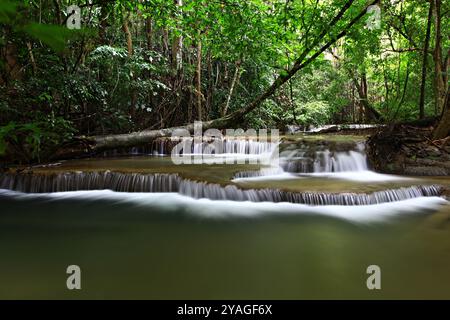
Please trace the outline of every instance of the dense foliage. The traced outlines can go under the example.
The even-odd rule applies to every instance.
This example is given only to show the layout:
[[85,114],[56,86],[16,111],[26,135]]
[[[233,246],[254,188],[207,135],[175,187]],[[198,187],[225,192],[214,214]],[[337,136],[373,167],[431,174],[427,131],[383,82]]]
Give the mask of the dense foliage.
[[[244,107],[265,91],[275,78],[287,72],[305,48],[317,49],[323,42],[345,30],[349,22],[368,5],[369,1],[322,0],[91,0],[43,0],[21,1],[4,0],[0,3],[1,45],[0,76],[0,154],[7,150],[29,161],[47,157],[58,146],[70,140],[76,135],[98,135],[167,127],[189,123],[193,121],[214,119]],[[388,122],[438,116],[443,112],[448,94],[449,2],[437,0],[383,0],[378,3],[381,13],[379,26],[372,12],[348,28],[348,32],[303,70],[295,75],[236,126],[283,127],[288,124],[307,126],[328,123]],[[65,23],[73,17],[65,11],[73,3],[81,8],[81,29],[68,30]],[[348,8],[322,40],[321,35],[339,11],[350,3]]]

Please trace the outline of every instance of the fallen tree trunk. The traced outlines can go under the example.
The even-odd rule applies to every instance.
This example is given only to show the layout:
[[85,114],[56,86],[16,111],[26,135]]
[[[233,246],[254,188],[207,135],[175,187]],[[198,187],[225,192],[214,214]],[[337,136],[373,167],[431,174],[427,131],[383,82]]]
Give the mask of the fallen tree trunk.
[[[56,151],[51,158],[51,160],[61,159],[91,155],[108,150],[122,148],[132,147],[150,143],[157,138],[164,137],[171,137],[175,131],[183,129],[192,133],[194,130],[194,124],[189,125],[169,128],[156,130],[147,130],[123,134],[117,134],[101,136],[89,136],[91,137],[82,136],[74,138],[71,142],[66,144]],[[228,127],[235,121],[233,117],[229,116],[202,123],[202,129],[216,128],[220,129]]]
[[[339,20],[340,21],[346,12],[351,6],[354,0],[348,0],[337,14],[326,27],[322,31],[310,46],[306,48],[295,61],[292,67],[286,72],[279,75],[272,84],[271,86],[244,108],[217,119],[203,123],[202,128],[205,129],[214,128],[219,129],[230,128],[241,122],[244,116],[252,111],[259,106],[264,101],[274,94],[276,90],[293,77],[296,73],[310,64],[326,50],[348,33],[354,24],[355,24],[366,14],[368,6],[378,3],[380,0],[375,0],[371,1],[345,26],[343,30],[332,37],[313,54],[308,56],[330,32]],[[92,154],[112,149],[119,148],[131,147],[148,143],[159,137],[166,137],[170,136],[178,129],[186,129],[193,133],[194,127],[193,123],[185,126],[169,128],[157,130],[147,130],[125,134],[85,137],[78,137],[55,153],[52,159],[60,159]]]

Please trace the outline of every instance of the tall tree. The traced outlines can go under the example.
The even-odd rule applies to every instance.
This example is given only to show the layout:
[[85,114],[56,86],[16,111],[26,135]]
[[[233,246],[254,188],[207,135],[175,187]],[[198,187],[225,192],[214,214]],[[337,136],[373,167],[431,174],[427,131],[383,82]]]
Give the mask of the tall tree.
[[430,0],[427,22],[427,26],[426,33],[424,41],[423,58],[422,67],[422,74],[420,91],[419,110],[419,118],[423,120],[425,113],[424,114],[425,95],[425,89],[427,70],[427,60],[429,47],[431,26],[434,8],[434,4],[435,0]]
[[441,20],[441,0],[435,0],[435,46],[434,51],[435,75],[435,103],[436,111],[441,113],[441,118],[433,133],[433,137],[437,139],[445,138],[449,134],[450,128],[450,112],[449,103],[448,80],[448,70],[449,51],[446,58],[443,60],[442,47]]

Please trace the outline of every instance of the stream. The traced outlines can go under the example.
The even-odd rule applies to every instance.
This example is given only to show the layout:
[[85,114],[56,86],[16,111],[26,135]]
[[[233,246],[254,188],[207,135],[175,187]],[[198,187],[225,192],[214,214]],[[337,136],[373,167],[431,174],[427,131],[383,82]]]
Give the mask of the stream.
[[[363,137],[292,135],[279,144],[253,141],[223,141],[224,152],[205,156],[202,164],[174,164],[169,155],[172,147],[167,141],[158,141],[148,146],[105,153],[103,157],[64,161],[48,166],[37,166],[28,170],[0,174],[0,298],[63,298],[234,299],[343,299],[351,298],[386,299],[450,299],[450,205],[441,192],[450,186],[450,177],[409,177],[380,174],[370,170]],[[67,265],[78,264],[82,270],[82,290],[68,291],[65,286]],[[366,268],[370,265],[379,265],[382,273],[382,290],[368,290]],[[193,144],[191,150],[182,154],[193,157],[208,147],[207,143]],[[278,159],[262,164],[250,160],[272,158],[279,153]],[[242,163],[233,164],[219,163],[225,159],[240,159]]]

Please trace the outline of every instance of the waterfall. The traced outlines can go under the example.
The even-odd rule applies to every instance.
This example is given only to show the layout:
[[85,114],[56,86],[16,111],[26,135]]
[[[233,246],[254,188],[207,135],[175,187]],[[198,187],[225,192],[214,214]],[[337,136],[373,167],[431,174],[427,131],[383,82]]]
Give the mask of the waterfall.
[[233,179],[251,178],[264,176],[281,175],[286,172],[280,167],[270,167],[266,168],[262,168],[259,170],[242,171],[238,172],[234,175]]
[[[330,146],[305,144],[289,146],[282,151],[279,155],[279,162],[278,166],[264,167],[259,170],[238,172],[233,178],[236,179],[262,177],[280,175],[284,174],[287,178],[289,173],[300,173],[304,174],[313,173],[327,173],[368,171],[367,158],[365,152],[365,146],[363,142],[356,144],[348,144],[338,147],[334,146],[334,150]],[[345,151],[341,150],[344,148],[348,149]]]
[[335,193],[313,192],[291,192],[273,188],[257,189],[242,189],[232,184],[225,186],[210,183],[194,181],[182,178],[176,174],[149,174],[123,173],[107,171],[103,172],[72,172],[53,174],[0,174],[0,189],[6,189],[30,193],[42,193],[68,191],[109,189],[114,191],[127,192],[174,192],[194,198],[207,198],[213,200],[224,200],[262,202],[266,201],[275,202],[286,202],[313,205],[367,205],[391,202],[426,196],[437,196],[441,194],[443,187],[435,185],[414,186],[380,191],[369,193]]
[[[191,138],[187,140],[190,151],[182,150],[179,154],[232,154],[255,155],[259,155],[272,152],[278,144],[268,141],[259,141],[251,139],[226,139],[228,138],[198,142]],[[113,157],[121,155],[138,155],[142,154],[153,155],[170,155],[173,148],[179,143],[168,138],[159,138],[146,145],[137,146],[132,148],[116,149],[110,151],[106,151],[101,154],[105,157]]]
[[177,192],[181,178],[176,174],[151,174],[123,173],[107,171],[103,172],[70,172],[54,174],[6,174],[0,175],[0,189],[7,189],[30,193],[41,193],[71,191],[86,190],[96,190],[109,189],[114,191],[129,192]]
[[[191,147],[191,154],[231,154],[254,155],[259,155],[272,152],[277,144],[272,142],[264,141],[257,141],[250,139],[225,139],[221,140],[216,140],[209,142],[196,142],[190,143]],[[183,149],[180,154],[187,152]]]
[[422,186],[415,186],[379,191],[367,194],[365,193],[337,193],[309,192],[290,192],[277,189],[255,189],[243,190],[233,185],[222,186],[217,184],[210,184],[202,182],[195,182],[187,180],[182,180],[180,186],[179,193],[185,195],[195,198],[207,198],[213,200],[227,200],[240,201],[263,202],[267,201],[272,202],[286,202],[313,205],[370,205],[397,201],[426,196],[437,196],[441,193],[442,188],[436,185]]
[[298,148],[293,150],[286,150],[280,154],[280,164],[285,172],[302,173],[314,173],[335,172],[358,171],[363,171],[368,170],[367,158],[365,152],[363,143],[360,143],[353,146],[351,150],[343,151],[333,151],[328,148],[321,146],[315,146],[315,150],[311,145],[302,145]]
[[[364,148],[364,143],[339,143],[331,145],[324,144],[323,140],[291,145],[279,154],[280,166],[258,172],[248,172],[235,176],[240,178],[247,177],[252,177],[285,172],[296,173],[316,173],[337,172],[360,171],[368,170],[367,159]],[[218,139],[214,140],[197,142],[191,137],[184,146],[191,151],[187,152],[178,146],[177,150],[179,154],[183,154],[248,155],[270,155],[276,150],[277,144],[269,141],[259,141],[251,139]],[[127,154],[136,155],[141,154],[164,155],[170,155],[173,148],[179,143],[167,138],[160,138],[154,140],[151,144],[122,150],[114,150],[104,153],[104,156],[115,156]]]

